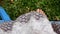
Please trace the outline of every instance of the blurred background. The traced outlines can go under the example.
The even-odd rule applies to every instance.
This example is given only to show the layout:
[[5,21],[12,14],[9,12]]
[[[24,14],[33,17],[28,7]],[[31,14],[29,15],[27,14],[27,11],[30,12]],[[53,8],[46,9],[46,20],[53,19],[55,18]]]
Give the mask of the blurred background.
[[0,6],[2,6],[6,11],[12,20],[14,20],[19,16],[25,13],[27,13],[33,10],[36,10],[38,8],[42,9],[46,14],[47,15],[49,20],[60,20],[60,3],[59,5],[60,1],[60,0],[0,0]]

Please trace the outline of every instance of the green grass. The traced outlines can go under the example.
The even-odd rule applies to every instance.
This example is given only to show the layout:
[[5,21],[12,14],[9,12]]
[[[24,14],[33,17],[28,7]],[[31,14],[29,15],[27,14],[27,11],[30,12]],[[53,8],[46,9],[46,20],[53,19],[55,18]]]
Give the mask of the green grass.
[[47,15],[50,21],[51,20],[60,20],[60,2],[59,4],[60,0],[14,0],[12,4],[9,0],[3,0],[1,1],[0,2],[0,6],[4,7],[7,13],[8,13],[12,20],[14,20],[19,16],[22,14],[29,12],[32,10],[36,10],[37,8],[41,8]]

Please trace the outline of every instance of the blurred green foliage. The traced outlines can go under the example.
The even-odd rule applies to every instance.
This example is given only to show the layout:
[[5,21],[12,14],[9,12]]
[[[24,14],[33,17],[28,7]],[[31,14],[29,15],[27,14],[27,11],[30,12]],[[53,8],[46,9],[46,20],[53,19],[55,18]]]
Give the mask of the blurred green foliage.
[[4,7],[6,11],[10,16],[12,20],[16,20],[15,19],[22,14],[29,12],[32,10],[36,10],[38,8],[42,9],[47,15],[50,21],[51,20],[60,20],[60,0],[12,0],[14,1],[6,0],[0,0],[0,6]]

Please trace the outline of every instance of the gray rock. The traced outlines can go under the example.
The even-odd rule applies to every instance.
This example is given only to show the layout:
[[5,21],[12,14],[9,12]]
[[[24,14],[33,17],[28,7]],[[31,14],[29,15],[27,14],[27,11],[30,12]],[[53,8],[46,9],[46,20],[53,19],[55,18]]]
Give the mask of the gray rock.
[[9,23],[7,22],[4,24],[0,24],[0,34],[56,34],[53,30],[53,29],[50,22],[49,21],[46,16],[41,14],[34,11],[33,12],[27,13],[20,16],[14,21]]

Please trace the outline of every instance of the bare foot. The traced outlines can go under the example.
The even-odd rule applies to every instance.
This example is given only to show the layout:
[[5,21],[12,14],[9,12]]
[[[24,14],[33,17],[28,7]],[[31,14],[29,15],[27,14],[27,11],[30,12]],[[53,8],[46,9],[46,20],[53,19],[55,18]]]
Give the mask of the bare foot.
[[37,9],[36,11],[41,14],[45,15],[44,11],[41,10],[43,9]]

